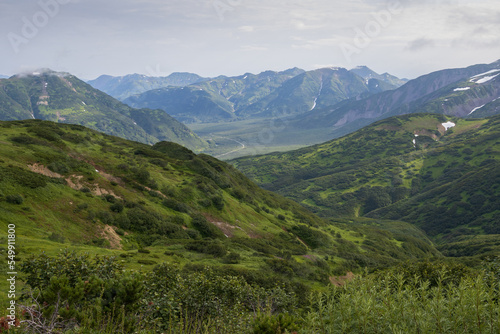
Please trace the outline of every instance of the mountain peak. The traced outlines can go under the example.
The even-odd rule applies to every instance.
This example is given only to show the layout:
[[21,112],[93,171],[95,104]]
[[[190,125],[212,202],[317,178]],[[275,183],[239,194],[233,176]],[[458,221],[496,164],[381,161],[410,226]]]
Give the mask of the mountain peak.
[[352,69],[353,70],[371,70],[365,65],[359,65],[361,66],[357,66]]
[[66,77],[71,76],[71,74],[66,72],[60,72],[52,70],[48,68],[40,68],[42,69],[38,69],[31,71],[27,71],[16,74],[14,77],[21,78],[33,76],[52,75],[60,77]]

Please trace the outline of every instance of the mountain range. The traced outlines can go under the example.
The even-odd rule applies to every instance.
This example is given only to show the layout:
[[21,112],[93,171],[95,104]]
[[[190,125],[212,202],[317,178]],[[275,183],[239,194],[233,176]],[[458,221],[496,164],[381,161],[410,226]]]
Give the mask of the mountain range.
[[172,86],[185,86],[202,81],[208,80],[208,78],[204,78],[196,74],[181,72],[176,72],[164,77],[156,77],[134,74],[116,77],[107,75],[103,75],[93,80],[87,81],[91,86],[104,92],[114,97],[119,100],[123,100],[133,95],[142,93],[150,90]]
[[94,88],[72,75],[48,70],[40,70],[42,71],[14,76],[8,79],[0,79],[0,120],[38,119],[51,121],[84,125],[106,133],[141,142],[153,144],[164,139],[182,144],[193,149],[200,149],[208,147],[207,143],[201,139],[185,126],[161,110],[137,109],[131,108],[108,95]]
[[[500,117],[498,113],[500,62],[441,71],[406,82],[386,74],[380,75],[363,66],[352,70],[329,68],[306,72],[299,69],[210,79],[185,86],[156,89],[139,95],[170,92],[171,103],[189,110],[176,116],[207,133],[215,128],[238,132],[238,137],[219,138],[246,147],[240,137],[256,133],[264,144],[272,145],[277,138],[301,141],[331,137],[328,141],[284,153],[250,156],[224,162],[202,152],[210,145],[162,110],[133,108],[68,74],[46,70],[0,80],[0,175],[0,228],[15,234],[15,255],[10,237],[0,238],[0,253],[18,265],[25,287],[38,288],[47,302],[32,298],[44,310],[63,310],[73,325],[73,305],[92,305],[92,311],[80,313],[98,325],[103,310],[113,313],[120,308],[126,321],[150,319],[151,324],[172,323],[172,308],[180,311],[179,327],[167,329],[176,333],[186,328],[185,307],[191,308],[194,323],[208,325],[252,317],[261,312],[270,313],[248,324],[248,332],[291,332],[300,328],[281,325],[314,321],[311,332],[324,330],[354,309],[363,311],[351,317],[358,325],[368,309],[381,311],[373,301],[373,284],[379,281],[383,305],[392,303],[385,293],[397,294],[405,304],[409,296],[429,304],[430,315],[441,305],[444,290],[455,315],[457,297],[464,312],[471,303],[489,312],[488,305],[494,306],[500,249]],[[244,307],[223,319],[204,312],[205,324],[198,313],[210,308],[220,310],[217,300],[229,301],[233,293]],[[122,297],[139,299],[141,307],[109,306],[110,299],[122,303]],[[340,286],[357,274],[375,277],[365,282],[362,277],[340,289],[328,289],[332,284]],[[119,279],[104,277],[115,263]],[[479,331],[485,328],[491,312],[480,319]],[[236,322],[227,333],[240,332],[241,324]],[[418,329],[430,323],[411,318]],[[119,323],[111,314],[106,330]],[[9,280],[0,280],[0,289],[9,290]],[[342,324],[337,329],[367,330]],[[10,302],[4,294],[0,302],[6,309]],[[389,325],[401,314],[398,305]],[[4,273],[10,271],[5,260],[0,265]],[[89,287],[97,297],[86,300]],[[444,323],[437,313],[438,332]],[[70,282],[67,273],[77,281],[76,289]],[[353,298],[344,300],[339,291]],[[210,150],[221,143],[213,141]],[[103,278],[94,275],[93,266]]]
[[388,73],[379,74],[372,70],[366,66],[358,66],[350,70],[350,71],[367,80],[372,79],[376,79],[393,85],[394,86],[399,87],[403,85],[410,80],[406,79],[401,79],[394,76]]
[[[139,108],[151,108],[156,111],[131,108],[101,93],[68,74],[60,75],[79,82],[77,86],[104,101],[85,101],[95,107],[85,108],[83,96],[75,96],[75,91],[54,86],[51,94],[60,94],[60,101],[66,100],[77,113],[61,112],[68,106],[59,105],[52,115],[42,112],[35,116],[32,111],[46,108],[47,101],[40,100],[45,88],[38,83],[32,87],[40,87],[28,101],[12,101],[12,96],[23,96],[24,92],[16,93],[16,85],[9,85],[9,96],[2,94],[4,102],[3,119],[18,119],[34,117],[77,123],[130,139],[151,143],[161,140],[171,140],[195,149],[228,159],[237,156],[301,147],[318,143],[350,133],[378,120],[397,115],[420,112],[429,112],[461,117],[486,117],[499,113],[500,93],[498,72],[500,67],[498,62],[434,72],[409,81],[385,73],[380,75],[363,65],[350,70],[339,68],[326,68],[310,71],[295,68],[280,72],[267,71],[256,75],[248,73],[234,77],[221,76],[209,79],[190,73],[174,73],[167,77],[158,78],[135,75],[120,77],[101,76],[92,83],[113,94],[131,94],[134,89],[144,90],[158,86],[169,86],[133,95],[124,100],[130,105]],[[25,103],[24,111],[14,116],[12,106]],[[204,139],[199,138],[185,126],[175,121],[172,117],[187,124]],[[28,80],[29,76],[16,76],[3,82]],[[54,105],[54,95],[49,108]]]
[[[328,107],[318,106],[311,110],[287,116],[260,118],[249,121],[234,121],[217,124],[190,124],[191,128],[204,138],[211,138],[223,137],[243,143],[245,147],[238,148],[233,145],[226,150],[227,154],[222,153],[225,159],[254,154],[262,154],[275,151],[284,151],[319,143],[351,133],[374,122],[393,116],[414,113],[435,113],[452,116],[470,118],[488,117],[499,113],[500,81],[500,60],[489,64],[472,65],[466,68],[448,69],[435,72],[408,81],[398,88],[377,93],[365,93],[349,99],[345,99]],[[374,76],[368,68],[360,67],[352,70],[367,77]],[[219,154],[223,147],[220,142],[214,154]],[[290,94],[288,99],[294,99],[298,95]],[[295,100],[298,109],[302,105]],[[334,102],[325,102],[324,105]]]
[[489,64],[476,65],[465,68],[450,69],[434,72],[415,79],[394,90],[384,92],[361,99],[346,100],[327,108],[302,115],[291,121],[291,127],[304,128],[329,128],[331,133],[346,134],[371,123],[391,116],[422,112],[437,113],[451,116],[464,117],[481,117],[493,115],[498,112],[498,99],[500,95],[500,61]]
[[395,77],[374,74],[365,78],[343,68],[326,68],[307,72],[296,67],[282,72],[267,71],[256,75],[250,74],[234,77],[219,77],[180,88],[166,87],[131,96],[123,101],[129,105],[138,108],[144,107],[164,110],[185,123],[196,123],[225,122],[241,119],[279,117],[304,113],[319,108],[333,105],[343,100],[355,97],[365,96],[396,88],[403,82]]

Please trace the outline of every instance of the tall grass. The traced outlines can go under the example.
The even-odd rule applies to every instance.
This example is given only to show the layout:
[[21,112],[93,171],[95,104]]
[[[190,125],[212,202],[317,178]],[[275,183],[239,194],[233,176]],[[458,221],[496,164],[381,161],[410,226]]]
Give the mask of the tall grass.
[[305,317],[301,333],[440,333],[500,333],[500,307],[499,282],[488,279],[482,274],[474,278],[468,277],[463,279],[457,284],[444,284],[440,280],[436,286],[430,286],[429,282],[417,278],[405,281],[401,274],[381,280],[370,278],[357,279],[343,287],[332,287],[326,292],[316,293],[311,296],[311,307]]

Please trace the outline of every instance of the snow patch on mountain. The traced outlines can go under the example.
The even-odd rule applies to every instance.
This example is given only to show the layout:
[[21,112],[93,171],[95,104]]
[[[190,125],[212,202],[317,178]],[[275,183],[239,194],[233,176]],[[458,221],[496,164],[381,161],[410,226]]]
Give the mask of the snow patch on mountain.
[[473,109],[468,115],[470,115],[479,109],[480,109],[485,106],[485,105],[486,104],[482,105]]
[[496,74],[498,75],[484,77],[484,78],[477,80],[476,83],[481,84],[485,83],[493,79],[499,75],[500,75],[500,74]]
[[456,124],[452,122],[448,121],[450,122],[442,123],[442,125],[445,129],[445,131],[446,131],[451,128],[456,126]]
[[[469,81],[472,82],[479,84],[482,84],[487,82],[493,79],[499,75],[500,75],[500,73],[498,73],[496,72],[500,72],[500,69],[494,69],[471,77]],[[496,73],[498,74],[493,75],[489,75],[494,73]]]
[[471,77],[470,79],[474,79],[480,77],[490,74],[498,72],[500,72],[500,69],[495,69],[479,74],[476,75]]

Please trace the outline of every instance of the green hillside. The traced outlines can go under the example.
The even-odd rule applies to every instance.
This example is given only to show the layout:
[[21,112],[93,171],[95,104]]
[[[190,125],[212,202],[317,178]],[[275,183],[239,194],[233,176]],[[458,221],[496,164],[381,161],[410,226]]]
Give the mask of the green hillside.
[[48,70],[40,73],[14,76],[9,79],[0,80],[0,120],[42,119],[57,122],[83,125],[106,133],[141,142],[151,144],[164,140],[173,141],[193,149],[199,150],[209,146],[185,126],[161,110],[134,109],[107,95],[69,74],[53,72]]
[[[411,332],[424,326],[434,333],[444,322],[451,328],[461,328],[473,317],[468,310],[473,301],[477,306],[475,330],[498,329],[498,261],[480,262],[478,258],[460,258],[460,263],[446,260],[421,230],[407,223],[376,218],[339,218],[323,220],[292,201],[258,187],[232,166],[205,155],[200,155],[172,142],[161,142],[151,146],[114,137],[75,125],[36,120],[0,122],[0,226],[5,232],[15,224],[15,255],[9,255],[6,235],[0,238],[0,251],[3,255],[0,289],[9,291],[7,260],[14,259],[18,273],[16,284],[17,318],[23,321],[21,332],[102,333],[279,333],[283,330],[315,333],[321,330],[336,332],[343,328],[351,328],[352,332],[384,330],[392,323]],[[6,310],[8,306],[7,294],[1,294],[0,305]],[[485,122],[465,123],[457,133]],[[415,322],[413,308],[420,310],[422,318]],[[437,120],[426,119],[416,122],[428,126]],[[439,317],[433,318],[436,306],[442,311]],[[465,267],[462,263],[474,264],[476,271]],[[489,247],[493,248],[495,239],[491,236]],[[367,323],[359,322],[365,316]]]
[[208,122],[215,122],[223,120],[230,121],[235,118],[234,111],[231,103],[225,98],[209,90],[204,90],[195,86],[190,86],[181,88],[171,87],[152,90],[139,95],[135,95],[127,98],[124,102],[133,107],[160,108],[180,121],[185,123]]
[[[96,132],[78,125],[62,124],[37,120],[0,122],[0,225],[6,230],[8,224],[16,224],[18,260],[43,251],[53,254],[67,248],[87,251],[91,253],[120,255],[127,268],[151,267],[164,261],[184,266],[192,265],[230,266],[243,273],[257,272],[281,280],[316,286],[327,284],[330,276],[366,267],[373,268],[384,267],[409,259],[436,257],[442,256],[421,231],[406,223],[376,219],[340,219],[327,222],[311,213],[295,202],[261,189],[230,165],[205,155],[198,155],[174,143],[160,142],[153,147]],[[8,242],[4,236],[1,244]],[[147,247],[147,252],[137,251]]]
[[[468,120],[428,114],[414,114],[383,120],[344,137],[322,144],[290,152],[236,159],[232,162],[236,167],[265,188],[272,190],[293,199],[323,217],[371,217],[406,221],[420,227],[439,244],[446,255],[455,256],[467,256],[479,254],[498,253],[500,249],[498,224],[500,171],[499,153],[500,118]],[[456,125],[447,130],[442,126],[448,122],[452,122]]]

